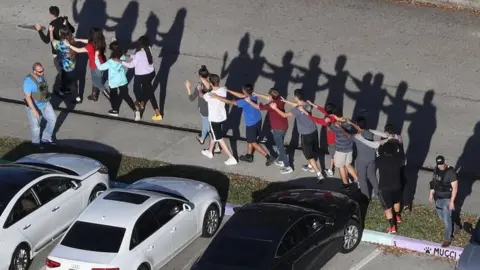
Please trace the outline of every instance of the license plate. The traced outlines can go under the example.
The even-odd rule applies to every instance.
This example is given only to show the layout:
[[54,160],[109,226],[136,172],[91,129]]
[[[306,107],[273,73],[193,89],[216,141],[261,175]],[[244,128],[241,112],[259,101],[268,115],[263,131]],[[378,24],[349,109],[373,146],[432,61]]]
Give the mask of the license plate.
[[78,265],[71,265],[69,269],[70,270],[79,270],[80,268],[80,266]]

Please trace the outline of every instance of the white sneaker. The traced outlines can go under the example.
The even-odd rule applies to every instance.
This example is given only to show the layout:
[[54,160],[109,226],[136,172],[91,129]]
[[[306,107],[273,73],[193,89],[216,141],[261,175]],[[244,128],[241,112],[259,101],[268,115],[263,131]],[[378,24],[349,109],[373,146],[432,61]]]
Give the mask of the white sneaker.
[[136,121],[140,121],[141,119],[140,111],[136,110],[134,112],[134,120]]
[[275,161],[274,164],[280,167],[284,167],[284,162],[282,161]]
[[209,158],[213,158],[213,155],[209,150],[205,149],[200,152],[205,156]]
[[238,163],[236,159],[234,157],[230,157],[226,162],[225,160],[225,165],[236,165]]
[[280,169],[280,173],[283,174],[288,174],[293,172],[293,169],[290,167],[283,167]]
[[309,164],[307,165],[302,165],[302,170],[309,172],[315,172],[315,171],[311,165]]
[[334,173],[332,169],[329,169],[325,170],[325,171],[328,177],[333,177],[334,175]]
[[321,172],[317,172],[317,181],[323,180],[324,178],[324,177]]

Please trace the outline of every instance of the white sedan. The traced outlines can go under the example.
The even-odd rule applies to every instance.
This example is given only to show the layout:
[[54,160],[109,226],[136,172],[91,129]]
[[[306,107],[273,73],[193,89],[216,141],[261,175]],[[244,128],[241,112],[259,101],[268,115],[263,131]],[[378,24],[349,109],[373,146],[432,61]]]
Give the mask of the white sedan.
[[90,202],[108,188],[109,177],[107,168],[98,161],[86,157],[70,154],[46,153],[29,155],[14,162],[0,165],[0,225],[0,269],[19,270],[27,270],[33,257],[49,244],[60,237]]
[[63,270],[75,269],[80,270],[100,269],[105,270],[147,270],[158,269],[164,265],[199,236],[212,237],[219,227],[222,207],[219,195],[215,188],[207,184],[192,180],[169,177],[155,177],[141,180],[136,182],[124,189],[112,189],[107,191],[86,208],[69,229],[59,244],[52,250],[46,261],[46,269]]

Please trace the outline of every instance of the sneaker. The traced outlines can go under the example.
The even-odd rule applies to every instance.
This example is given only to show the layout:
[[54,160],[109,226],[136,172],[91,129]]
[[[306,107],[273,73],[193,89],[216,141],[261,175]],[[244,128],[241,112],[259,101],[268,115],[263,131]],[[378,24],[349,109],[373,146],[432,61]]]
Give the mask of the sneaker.
[[207,149],[203,149],[201,153],[205,156],[209,158],[213,158],[213,154]]
[[254,159],[253,160],[253,155],[245,154],[246,155],[241,155],[239,158],[239,160],[245,162],[252,163]]
[[140,121],[141,119],[140,111],[136,110],[134,112],[134,120],[136,121]]
[[280,173],[282,174],[286,174],[294,172],[293,171],[293,170],[290,166],[288,167],[284,167],[280,169]]
[[328,177],[333,177],[334,175],[334,173],[332,169],[329,169],[325,170],[325,171]]
[[278,161],[278,160],[274,162],[274,164],[280,167],[284,167],[284,162],[282,161]]
[[118,116],[119,114],[119,112],[115,110],[109,110],[108,113],[109,115],[114,116]]
[[222,152],[220,148],[221,147],[218,147],[214,149],[214,154],[221,154]]
[[156,115],[156,113],[153,117],[152,115],[152,120],[157,121],[159,121],[163,119],[164,118],[160,115]]
[[303,165],[302,168],[304,171],[312,172],[316,172],[315,171],[311,165],[309,164],[307,165]]
[[42,139],[41,142],[41,144],[46,145],[56,145],[56,143],[50,139],[48,140],[46,140]]
[[397,230],[396,226],[390,226],[387,230],[386,232],[389,234],[396,234]]
[[402,223],[402,217],[400,215],[396,215],[396,223],[398,224]]
[[102,92],[103,95],[108,99],[110,99],[110,91],[107,89],[103,89]]
[[79,96],[78,95],[75,99],[74,103],[79,104],[81,104],[83,102],[81,97]]
[[202,140],[200,136],[196,136],[197,141],[202,145],[204,144],[204,140]]
[[405,205],[403,209],[404,212],[408,214],[409,213],[411,213],[412,209],[411,205]]
[[324,177],[321,172],[317,172],[317,183],[321,181],[322,180],[324,180]]
[[272,156],[268,156],[266,161],[265,165],[268,166],[272,165],[276,160],[276,158]]
[[228,159],[228,160],[224,162],[226,166],[227,165],[236,165],[237,163],[237,161],[233,156]]

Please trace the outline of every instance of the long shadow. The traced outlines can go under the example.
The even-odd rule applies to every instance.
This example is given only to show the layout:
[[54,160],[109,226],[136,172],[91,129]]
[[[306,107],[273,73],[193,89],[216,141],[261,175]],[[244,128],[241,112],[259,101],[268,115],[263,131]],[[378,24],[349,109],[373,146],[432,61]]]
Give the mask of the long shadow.
[[478,175],[479,175],[480,171],[477,160],[480,152],[480,121],[476,123],[473,131],[473,135],[469,138],[465,144],[464,149],[456,164],[457,175],[459,183],[458,184],[458,190],[455,202],[455,210],[452,214],[452,218],[455,223],[456,224],[461,226],[460,214],[465,201],[468,196],[471,195],[473,186]]
[[319,91],[326,89],[328,89],[328,94],[326,99],[325,104],[332,103],[336,105],[337,107],[342,108],[344,107],[344,95],[346,91],[346,82],[348,78],[348,71],[344,70],[347,62],[347,57],[344,55],[338,55],[335,65],[335,74],[329,74],[325,72],[324,73],[328,80],[326,83],[318,88]]
[[178,10],[172,25],[168,32],[164,33],[158,33],[162,38],[161,42],[159,42],[161,46],[161,50],[158,57],[162,59],[158,72],[153,82],[153,90],[160,86],[159,95],[159,108],[161,113],[164,117],[168,80],[171,69],[178,59],[185,26],[185,21],[187,14],[186,8],[182,8]]
[[408,89],[408,85],[406,81],[402,81],[398,85],[395,96],[390,95],[387,91],[386,97],[387,96],[391,103],[391,105],[384,107],[383,110],[388,116],[387,121],[388,124],[392,124],[397,134],[401,134],[405,122],[407,107],[408,105],[404,98]]
[[428,90],[425,94],[423,100],[423,104],[418,104],[411,101],[407,101],[407,104],[415,109],[416,111],[406,116],[406,120],[411,120],[410,125],[408,129],[409,143],[406,153],[407,162],[406,175],[407,176],[404,194],[404,202],[410,205],[413,203],[418,179],[418,173],[426,160],[430,147],[431,141],[437,127],[436,110],[436,106],[432,103],[435,93],[433,90]]
[[[91,28],[96,27],[102,29],[105,27],[108,16],[106,12],[107,5],[105,0],[85,0],[80,11],[78,8],[78,0],[73,0],[72,5],[72,10],[73,18],[77,25],[76,33],[76,37],[87,38]],[[75,72],[78,79],[78,94],[84,101],[84,94],[86,82],[85,78],[87,71],[88,56],[85,54],[78,54],[76,58],[76,63]]]
[[256,191],[252,193],[252,202],[259,202],[270,195],[277,192],[289,190],[294,189],[315,189],[328,190],[342,193],[347,195],[358,203],[360,207],[360,211],[362,216],[362,224],[364,228],[365,217],[367,213],[369,202],[368,198],[362,194],[360,190],[356,185],[352,185],[349,191],[346,191],[342,185],[340,179],[329,178],[317,183],[317,179],[312,177],[306,177],[304,178],[300,178],[284,182],[275,182],[271,183],[261,190]]
[[3,156],[2,159],[13,161],[30,154],[41,153],[49,153],[53,152],[58,153],[65,153],[81,155],[92,158],[99,161],[108,168],[110,179],[115,179],[119,170],[122,159],[122,155],[113,147],[97,142],[85,140],[69,139],[65,140],[59,140],[56,146],[51,146],[40,149],[36,147],[32,147],[31,143],[22,143]]
[[56,139],[56,135],[67,118],[70,111],[74,110],[77,104],[75,101],[75,93],[71,93],[73,94],[63,97],[59,97],[58,95],[54,94],[53,94],[51,99],[50,102],[53,108],[55,109],[59,108],[62,103],[66,104],[65,105],[66,110],[61,110],[57,117],[57,119],[54,130],[53,135],[54,139]]
[[[229,89],[235,91],[241,91],[243,85],[247,83],[256,83],[248,81],[250,79],[254,77],[250,74],[256,71],[249,70],[253,62],[248,52],[250,45],[250,35],[247,31],[239,42],[238,51],[238,55],[229,62],[228,67],[226,63],[228,59],[228,52],[225,52],[222,66],[220,76],[222,79],[226,77],[225,86]],[[242,109],[235,106],[225,106],[228,113],[226,125],[224,127],[224,132],[226,135],[231,129],[232,135],[230,142],[232,152],[235,157],[238,157],[238,151],[237,142],[240,137],[240,127],[242,113]],[[226,97],[229,99],[235,98],[230,94]]]
[[118,18],[107,15],[107,19],[114,22],[114,25],[110,25],[106,24],[103,29],[110,32],[115,32],[115,37],[119,42],[123,48],[128,49],[132,49],[133,43],[133,39],[132,34],[136,28],[137,22],[139,15],[139,3],[136,1],[130,1],[124,11],[121,17]]
[[227,203],[230,184],[230,180],[224,173],[214,170],[198,166],[180,165],[169,165],[155,168],[137,168],[122,176],[117,179],[119,182],[128,183],[132,183],[143,178],[159,176],[167,176],[185,178],[202,182],[210,185],[216,188],[219,194],[224,207],[223,210],[225,209],[225,204]]
[[152,12],[151,11],[145,23],[146,29],[145,35],[148,36],[151,44],[153,46],[161,47],[162,41],[161,37],[161,33],[158,30],[160,26],[160,21],[158,17]]
[[376,129],[378,125],[380,114],[387,92],[382,87],[384,76],[382,73],[378,73],[374,77],[372,73],[368,72],[363,76],[362,80],[360,80],[351,75],[349,75],[359,91],[352,91],[345,88],[345,94],[352,100],[356,101],[351,119],[356,119],[361,116],[365,117],[368,121],[370,128]]

